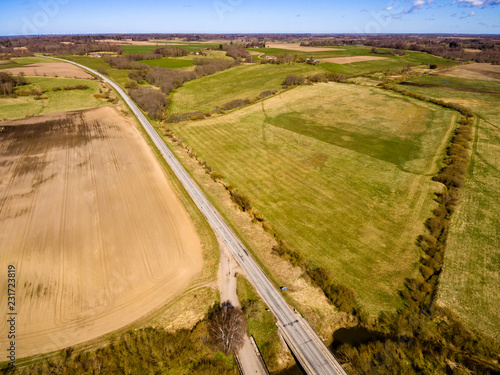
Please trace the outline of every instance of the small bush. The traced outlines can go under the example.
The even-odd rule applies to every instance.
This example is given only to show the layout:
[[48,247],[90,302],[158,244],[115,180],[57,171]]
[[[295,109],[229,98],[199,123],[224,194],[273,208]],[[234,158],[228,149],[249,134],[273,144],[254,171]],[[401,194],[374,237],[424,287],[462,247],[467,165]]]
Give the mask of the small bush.
[[85,84],[76,84],[78,85],[71,86],[67,86],[63,88],[63,89],[67,91],[72,90],[85,90],[89,88],[89,86]]
[[231,199],[232,199],[234,203],[236,203],[239,208],[244,212],[248,212],[251,208],[251,204],[249,198],[239,193],[233,189],[234,190],[230,190]]
[[244,106],[252,103],[251,102],[249,99],[235,99],[223,105],[222,104],[222,109],[225,110],[229,110]]

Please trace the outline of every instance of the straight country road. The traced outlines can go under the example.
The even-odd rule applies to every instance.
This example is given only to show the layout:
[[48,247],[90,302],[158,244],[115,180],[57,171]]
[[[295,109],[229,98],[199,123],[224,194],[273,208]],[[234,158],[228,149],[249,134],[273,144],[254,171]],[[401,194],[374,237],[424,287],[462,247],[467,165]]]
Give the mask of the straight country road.
[[113,87],[128,105],[142,125],[170,167],[212,227],[224,242],[244,271],[250,281],[276,317],[279,329],[285,340],[304,369],[309,374],[337,374],[348,375],[316,333],[295,313],[291,309],[282,296],[279,290],[275,288],[238,238],[225,222],[204,194],[172,153],[147,119],[123,89],[107,77],[83,65],[63,59],[53,58],[58,60],[76,65],[94,74]]

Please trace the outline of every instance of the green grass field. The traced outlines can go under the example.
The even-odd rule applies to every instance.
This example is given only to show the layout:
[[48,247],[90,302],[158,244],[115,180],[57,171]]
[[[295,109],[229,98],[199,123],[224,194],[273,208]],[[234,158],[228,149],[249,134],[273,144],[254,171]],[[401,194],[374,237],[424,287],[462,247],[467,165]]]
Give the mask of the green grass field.
[[159,43],[155,45],[120,45],[123,49],[123,54],[126,55],[130,53],[141,53],[145,54],[153,51],[157,49],[158,48],[165,47],[165,43]]
[[415,274],[420,254],[415,245],[416,236],[423,232],[423,223],[434,206],[432,195],[439,186],[429,178],[438,168],[457,118],[454,112],[375,88],[333,83],[298,87],[267,100],[222,116],[200,121],[169,125],[197,154],[241,193],[249,197],[254,206],[289,245],[315,264],[329,268],[337,281],[354,289],[361,303],[372,313],[396,308],[400,302],[397,293],[405,278]]
[[139,62],[152,66],[158,66],[158,67],[174,69],[190,67],[194,65],[192,60],[172,58],[162,58],[164,59],[147,60],[143,60],[139,61]]
[[259,64],[255,65],[246,65],[235,67],[225,71],[190,82],[185,83],[182,87],[175,91],[173,95],[173,103],[171,107],[171,113],[177,113],[190,112],[195,110],[208,111],[212,111],[216,106],[220,106],[232,100],[237,99],[254,98],[263,91],[268,90],[277,90],[281,89],[284,79],[290,74],[305,75],[323,72],[320,68],[305,64],[286,64],[280,65]]
[[[38,89],[43,91],[47,99],[35,100],[33,96],[25,96],[13,98],[0,98],[0,119],[13,119],[50,113],[93,108],[110,104],[104,100],[95,98],[92,95],[99,92],[100,83],[92,80],[37,77],[27,77],[28,85],[20,87],[20,89]],[[85,84],[89,86],[87,90],[52,91],[52,87],[58,87],[73,86],[78,84]]]
[[[476,131],[467,181],[461,192],[461,201],[453,218],[449,236],[444,269],[440,282],[439,301],[458,313],[467,324],[493,337],[500,338],[500,253],[500,193],[498,188],[500,184],[500,117],[499,113],[500,99],[496,95],[428,88],[405,86],[405,89],[449,101],[453,101],[470,107],[477,115],[479,120]],[[455,85],[466,87],[471,83],[480,88],[498,90],[500,81],[488,81],[466,80],[461,78],[443,77]],[[439,81],[444,78],[428,76],[414,81],[422,83],[438,84],[432,80]]]

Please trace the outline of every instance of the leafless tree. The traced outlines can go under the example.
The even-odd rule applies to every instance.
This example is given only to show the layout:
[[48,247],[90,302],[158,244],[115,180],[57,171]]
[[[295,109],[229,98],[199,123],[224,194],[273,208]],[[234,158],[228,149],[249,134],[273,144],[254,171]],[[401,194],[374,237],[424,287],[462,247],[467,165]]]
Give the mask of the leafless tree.
[[222,303],[220,310],[214,312],[210,320],[209,331],[212,342],[222,351],[227,354],[230,350],[237,351],[242,346],[245,333],[245,324],[244,315],[240,307],[235,307],[228,301]]

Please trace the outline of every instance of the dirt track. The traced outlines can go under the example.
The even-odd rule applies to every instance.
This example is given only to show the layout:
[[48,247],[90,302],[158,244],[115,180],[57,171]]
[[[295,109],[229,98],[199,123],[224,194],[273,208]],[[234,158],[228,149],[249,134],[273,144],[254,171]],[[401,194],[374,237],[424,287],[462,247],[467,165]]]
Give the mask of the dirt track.
[[[39,117],[50,122],[36,123],[34,118],[0,123],[0,268],[6,270],[8,264],[15,264],[17,269],[16,305],[17,315],[17,358],[59,349],[91,339],[124,326],[163,304],[186,288],[201,270],[203,263],[201,245],[194,226],[151,151],[132,121],[124,118],[112,107],[97,109],[68,115],[58,114]],[[7,321],[0,321],[0,347],[7,347]],[[6,317],[7,295],[2,293],[0,299],[2,316]],[[7,290],[7,272],[1,272],[0,289]]]
[[2,70],[4,72],[8,72],[14,74],[18,74],[23,71],[25,75],[30,76],[68,77],[71,78],[92,78],[92,76],[83,70],[71,64],[65,63],[54,63],[39,63],[31,64],[20,67],[10,68]]

